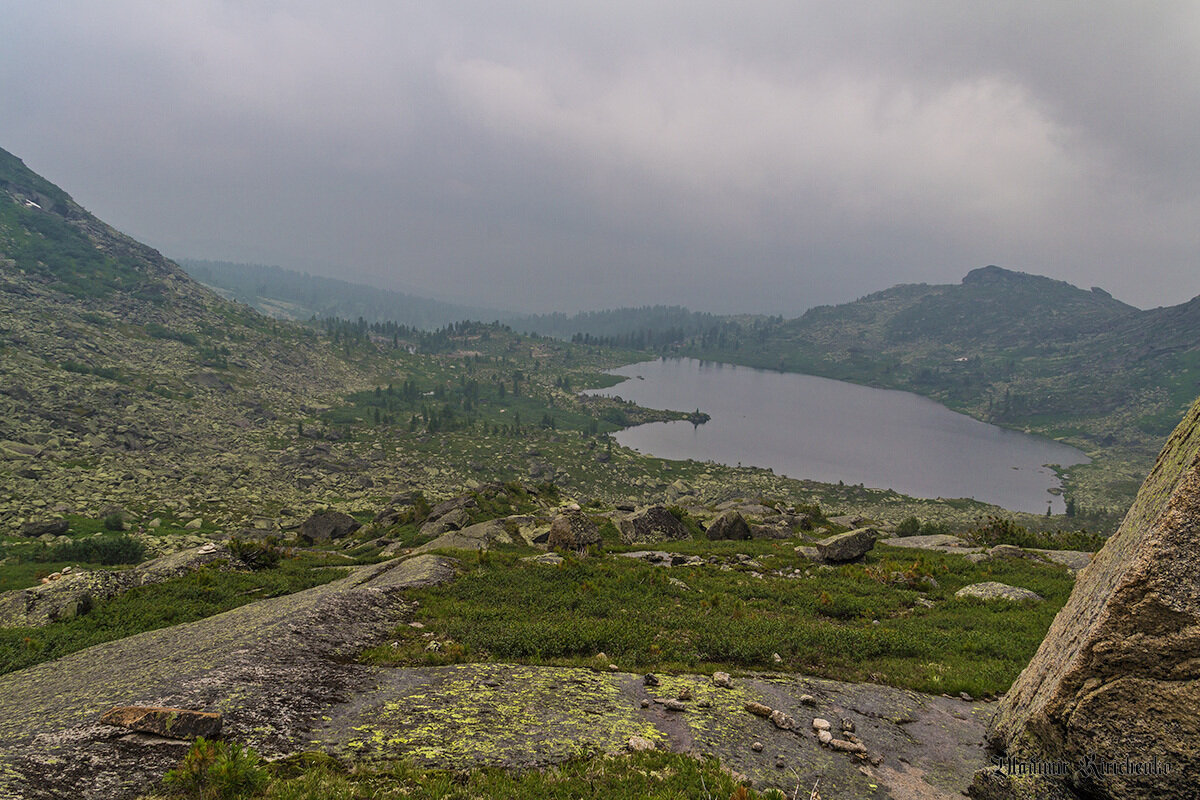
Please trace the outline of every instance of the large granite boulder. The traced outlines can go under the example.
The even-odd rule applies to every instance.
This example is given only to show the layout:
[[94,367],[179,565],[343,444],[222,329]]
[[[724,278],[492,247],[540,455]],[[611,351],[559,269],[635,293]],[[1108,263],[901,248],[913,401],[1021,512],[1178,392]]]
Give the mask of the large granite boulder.
[[56,519],[52,520],[40,520],[27,522],[21,526],[20,531],[22,536],[33,538],[37,538],[46,535],[58,536],[67,533],[69,526],[68,520],[63,519]]
[[300,527],[299,536],[310,544],[318,544],[345,537],[359,528],[360,524],[352,517],[345,513],[334,511],[324,511],[312,514]]
[[873,528],[860,528],[848,532],[831,536],[816,542],[815,548],[821,560],[830,563],[840,563],[852,561],[862,556],[874,547],[878,534]]
[[[1197,777],[1200,773],[1200,573],[1196,566],[1200,551],[1200,401],[1171,436],[1121,526],[1078,577],[1070,599],[1057,616],[1036,655],[1007,693],[989,729],[989,743],[1010,760],[979,776],[971,790],[976,798],[1063,797],[1068,792],[1095,798],[1140,798],[1197,797]],[[1024,776],[1011,766],[1030,762],[1068,764],[1066,776]]]
[[662,506],[652,506],[622,518],[619,522],[619,527],[622,541],[628,544],[637,544],[689,539],[690,533],[680,520]]
[[746,521],[738,511],[730,509],[719,516],[708,526],[706,533],[707,538],[711,540],[742,540],[751,538],[751,530]]
[[223,722],[222,715],[218,713],[168,707],[118,706],[111,709],[101,716],[100,723],[174,739],[216,738],[220,736]]
[[601,535],[598,527],[586,514],[576,510],[569,510],[555,517],[551,524],[547,543],[550,548],[581,549],[601,542]]

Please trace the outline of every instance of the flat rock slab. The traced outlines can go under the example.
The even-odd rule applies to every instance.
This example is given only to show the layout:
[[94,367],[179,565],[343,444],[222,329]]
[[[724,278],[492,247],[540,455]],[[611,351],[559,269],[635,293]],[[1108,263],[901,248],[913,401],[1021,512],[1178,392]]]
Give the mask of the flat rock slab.
[[1030,552],[1034,553],[1049,561],[1068,567],[1068,569],[1078,571],[1089,565],[1094,557],[1093,553],[1083,551],[1055,550],[1030,548]]
[[921,549],[947,553],[967,554],[984,552],[984,548],[970,545],[964,540],[956,536],[945,534],[934,534],[903,537],[891,537],[884,543],[888,546]]
[[[982,737],[993,707],[884,687],[787,676],[736,677],[731,688],[715,687],[708,675],[659,676],[659,685],[647,688],[641,675],[599,672],[586,669],[482,664],[438,667],[382,669],[376,674],[377,688],[325,713],[330,718],[313,732],[310,747],[356,758],[381,759],[409,758],[422,765],[461,768],[486,765],[519,768],[544,767],[587,751],[622,752],[634,737],[677,752],[714,756],[761,788],[776,787],[791,795],[797,783],[810,788],[820,778],[821,796],[852,800],[859,798],[959,798],[974,772],[987,763]],[[851,720],[869,756],[882,756],[879,764],[822,747],[809,723],[814,716]],[[745,711],[746,704],[758,702],[798,721],[795,732]],[[693,699],[682,704],[675,700],[687,689]],[[816,698],[815,707],[801,702],[802,694]]]
[[115,706],[134,705],[195,709],[222,713],[226,737],[246,742],[269,757],[304,749],[304,734],[325,709],[371,686],[372,668],[353,662],[353,655],[384,640],[398,623],[411,618],[412,606],[402,591],[451,579],[455,573],[453,560],[427,555],[359,568],[347,577],[294,594],[263,600],[200,621],[148,632],[88,648],[57,660],[0,676],[0,798],[131,798],[143,793],[177,763],[187,745],[147,747],[123,731],[101,723],[101,716]]
[[1043,601],[1042,597],[1031,590],[1020,587],[1016,587],[997,582],[983,582],[962,587],[954,595],[959,598],[970,597],[988,601],[994,601],[999,600],[1016,602],[1025,601]]

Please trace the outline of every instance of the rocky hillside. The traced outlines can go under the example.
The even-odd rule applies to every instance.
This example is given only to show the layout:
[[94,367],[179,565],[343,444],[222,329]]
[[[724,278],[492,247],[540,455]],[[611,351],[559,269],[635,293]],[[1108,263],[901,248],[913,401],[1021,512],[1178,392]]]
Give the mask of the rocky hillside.
[[814,308],[796,319],[728,323],[679,343],[676,353],[773,369],[803,372],[923,394],[980,419],[1061,439],[1084,449],[1096,461],[1069,474],[1068,490],[1085,507],[1126,508],[1163,440],[1190,404],[1200,386],[1200,297],[1178,306],[1142,311],[1116,300],[1099,288],[1084,290],[1061,281],[990,266],[972,271],[957,285],[901,285],[843,305]]

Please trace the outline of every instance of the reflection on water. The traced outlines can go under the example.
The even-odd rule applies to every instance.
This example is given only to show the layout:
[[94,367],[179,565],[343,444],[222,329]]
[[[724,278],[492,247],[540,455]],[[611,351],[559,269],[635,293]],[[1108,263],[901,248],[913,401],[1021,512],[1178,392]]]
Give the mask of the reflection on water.
[[593,393],[619,396],[647,407],[707,411],[712,420],[697,428],[686,422],[652,423],[617,432],[617,442],[653,456],[768,467],[790,477],[888,488],[917,497],[969,497],[1015,510],[1043,513],[1049,504],[1056,514],[1065,510],[1062,499],[1047,492],[1060,484],[1046,464],[1071,465],[1088,461],[1082,452],[1066,445],[983,423],[952,411],[928,399],[909,393],[876,389],[812,376],[768,371],[691,359],[672,359],[625,366],[612,373],[634,379]]

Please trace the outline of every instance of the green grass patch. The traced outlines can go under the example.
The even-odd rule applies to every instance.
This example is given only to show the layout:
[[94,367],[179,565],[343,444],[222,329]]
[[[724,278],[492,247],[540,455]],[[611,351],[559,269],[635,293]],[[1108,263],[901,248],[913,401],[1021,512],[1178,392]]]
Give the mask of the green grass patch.
[[[987,695],[1006,690],[1035,651],[1054,616],[1072,590],[1072,580],[1062,568],[1019,561],[972,564],[959,557],[878,546],[863,563],[822,570],[794,553],[790,544],[755,542],[739,543],[682,542],[671,549],[719,555],[719,563],[667,569],[620,557],[569,559],[560,568],[521,562],[516,553],[493,551],[486,559],[460,553],[467,574],[448,586],[418,591],[422,629],[401,628],[393,643],[366,652],[363,658],[377,664],[420,664],[488,660],[535,664],[593,666],[598,653],[628,671],[788,670],[846,680],[867,680],[924,691]],[[953,597],[963,585],[991,580],[1029,588],[1046,598],[1043,603],[993,604]],[[747,565],[731,555],[738,551],[755,556]]]
[[317,568],[330,564],[328,560],[306,554],[301,557],[283,560],[276,567],[253,572],[231,571],[212,566],[160,584],[134,588],[98,605],[82,616],[37,628],[0,628],[0,674],[58,658],[81,649],[146,631],[198,620],[260,599],[292,593],[328,582],[345,574],[342,570]]
[[773,789],[762,793],[743,787],[715,760],[657,751],[634,754],[604,755],[575,759],[543,770],[509,771],[494,767],[461,772],[416,767],[408,762],[344,764],[322,753],[303,754],[267,764],[250,751],[205,743],[206,752],[189,754],[158,797],[261,798],[272,800],[473,800],[480,798],[504,798],[510,800],[677,800],[684,798],[776,800],[787,796]]

